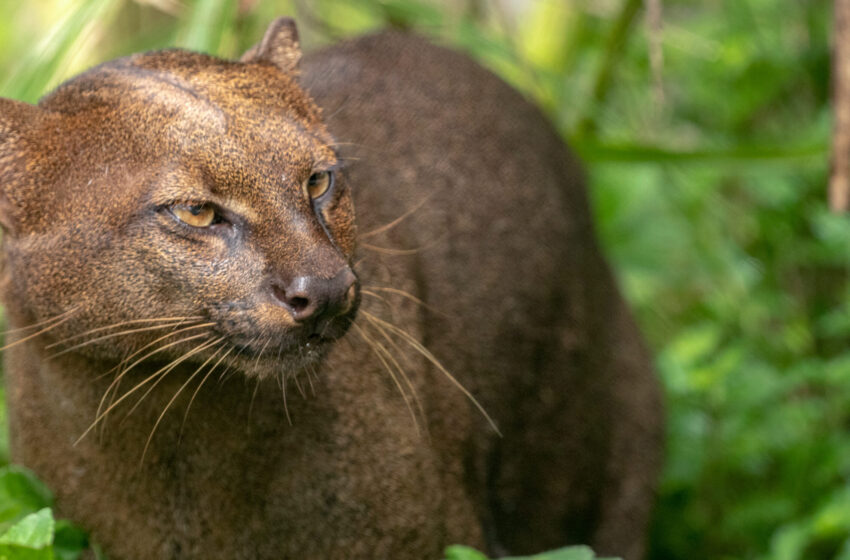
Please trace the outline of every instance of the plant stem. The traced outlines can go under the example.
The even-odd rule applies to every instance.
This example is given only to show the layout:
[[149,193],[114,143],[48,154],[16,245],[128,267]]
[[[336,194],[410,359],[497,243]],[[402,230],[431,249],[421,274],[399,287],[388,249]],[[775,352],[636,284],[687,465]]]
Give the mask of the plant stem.
[[599,108],[606,98],[611,82],[617,59],[626,41],[633,22],[643,0],[626,0],[609,34],[594,83],[590,101],[584,116],[580,119],[572,136],[576,138],[583,138],[596,132],[597,124],[596,116]]

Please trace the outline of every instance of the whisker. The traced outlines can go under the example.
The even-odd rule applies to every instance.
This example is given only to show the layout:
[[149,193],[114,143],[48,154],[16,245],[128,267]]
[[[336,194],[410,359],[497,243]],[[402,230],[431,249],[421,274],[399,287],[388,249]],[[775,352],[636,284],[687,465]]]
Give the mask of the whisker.
[[[159,374],[159,370],[135,386],[116,401],[110,404],[110,406],[103,411],[97,414],[95,419],[92,423],[75,442],[74,445],[78,444],[105,416],[129,396],[155,378]],[[164,346],[151,353],[152,354],[166,349],[177,344],[185,342],[202,337],[209,336],[205,332],[175,341]],[[119,378],[125,374],[142,360],[139,360],[130,368],[122,372]]]
[[[152,326],[126,330],[112,333],[91,339],[62,350],[51,355],[48,359],[53,359],[57,357],[97,342],[120,336],[125,336],[131,334],[172,327],[182,325],[186,321],[179,321],[160,325]],[[61,341],[48,346],[44,348],[56,347],[58,345],[63,344],[68,341]],[[71,337],[78,338],[79,336]]]
[[361,290],[362,293],[376,297],[386,301],[386,299],[375,293],[372,290],[390,293],[403,297],[419,305],[430,312],[440,315],[446,318],[452,318],[449,314],[433,307],[419,298],[408,292],[396,288],[371,285]]
[[179,324],[190,320],[201,319],[201,316],[188,316],[186,317],[171,317],[143,319],[130,320],[96,328],[71,336],[63,340],[55,342],[45,347],[49,349],[71,341],[75,339],[84,337],[102,331],[134,324],[155,322],[162,323],[169,323],[162,328],[169,326],[173,323]]
[[[298,391],[302,398],[302,399],[306,399],[306,394],[298,379],[298,374],[301,372],[295,371],[292,376],[294,382]],[[298,346],[299,357],[302,364],[304,360],[304,352],[302,347]]]
[[[248,427],[250,429],[253,408],[256,396],[258,392],[261,381],[261,377],[258,375],[256,379],[255,387],[252,393],[252,395],[249,403],[247,419]],[[247,346],[253,346],[254,343],[259,340],[261,335],[256,335],[258,336],[253,337]],[[258,356],[259,359],[259,353]]]
[[39,336],[55,328],[61,324],[72,318],[72,315],[68,315],[60,320],[48,326],[41,329],[40,330],[14,342],[5,345],[0,347],[0,351],[3,351]]
[[229,380],[236,372],[232,364],[228,364],[219,376],[217,383],[219,387],[227,380]]
[[80,306],[76,306],[62,313],[23,327],[20,327],[3,331],[0,335],[5,337],[7,335],[29,330],[36,328],[60,319],[79,310]]
[[367,295],[379,300],[392,310],[394,305],[386,298],[376,293],[371,291],[365,287],[361,287],[360,291],[363,295]]
[[250,402],[248,412],[248,426],[250,427],[253,408],[254,404],[262,379],[259,375],[256,380],[255,386]]
[[[292,426],[292,421],[288,409],[288,405],[286,395],[286,387],[287,379],[285,371],[281,371],[277,377],[279,385],[281,389],[282,399],[284,407],[285,414],[289,426]],[[277,357],[277,362],[280,363],[280,358],[282,351],[282,347],[279,347]]]
[[[212,322],[191,325],[180,329],[175,330],[160,337],[146,344],[121,360],[118,365],[103,373],[96,377],[99,379],[108,375],[116,370],[122,369],[124,365],[136,356],[165,339],[186,331],[213,326],[216,324]],[[159,349],[147,354],[135,362],[126,370],[128,371],[143,360],[160,351]]]
[[287,378],[284,372],[280,375],[282,380],[281,385],[282,396],[283,402],[285,415],[287,419],[289,426],[293,426],[288,407],[286,392],[286,388]]
[[363,147],[367,147],[365,144],[353,142],[345,142],[335,141],[329,144],[329,145],[334,148],[343,147],[341,146]]
[[365,317],[369,318],[373,323],[381,325],[396,334],[440,370],[446,377],[450,381],[469,399],[482,414],[497,434],[503,436],[493,420],[480,403],[440,362],[433,354],[411,335],[402,329],[383,320],[365,311],[361,311]]
[[358,243],[358,246],[374,252],[393,256],[414,255],[434,247],[441,243],[445,238],[447,236],[443,235],[438,238],[422,246],[408,249],[401,249],[379,246],[367,243]]
[[413,255],[418,253],[427,248],[428,247],[423,247],[408,249],[399,249],[383,247],[378,246],[366,243],[358,243],[358,246],[374,252],[395,256]]
[[158,370],[161,373],[158,379],[148,388],[127,413],[123,420],[126,421],[129,416],[140,406],[142,402],[155,388],[160,382],[166,378],[167,374],[174,370],[179,365],[190,357],[215,345],[218,341],[215,340],[211,341],[203,341],[197,346],[190,351],[176,358]]
[[[222,371],[217,382],[220,387],[226,380],[227,380],[237,374],[237,370],[234,368],[234,364],[231,363]],[[240,355],[244,354],[245,347],[238,347],[235,356],[234,354],[234,358]],[[256,338],[252,338],[250,342],[251,344]]]
[[352,323],[352,325],[361,337],[372,350],[375,355],[384,366],[402,397],[413,421],[417,434],[421,434],[418,420],[410,402],[410,398],[404,390],[395,373],[386,358],[382,355],[381,350],[386,354],[389,352],[378,342],[368,337],[365,331],[356,323]]
[[265,351],[269,343],[271,342],[272,338],[271,336],[268,336],[266,341],[257,355],[256,358],[254,362],[254,367],[257,368],[259,364],[260,359],[262,355]]
[[196,397],[204,384],[211,375],[229,354],[235,349],[232,345],[217,361],[203,378],[194,392],[187,406],[181,426],[181,437],[182,435],[183,429],[191,407]]
[[292,378],[301,397],[306,399],[306,394],[303,388],[298,379],[298,375],[296,374],[292,376]]
[[127,362],[150,347],[154,346],[163,340],[183,332],[215,325],[213,322],[209,322],[185,327],[166,334],[147,344],[142,347],[128,356],[116,366],[97,377],[99,378],[103,377],[117,370],[122,370],[107,388],[98,406],[97,413],[99,413],[113,388],[116,394],[121,380],[125,374],[148,358],[157,353],[183,341],[190,340],[205,335],[202,333],[188,339],[182,339],[172,344],[160,347],[146,354],[137,360],[130,366],[124,367]]
[[400,216],[394,220],[384,225],[358,236],[358,239],[363,239],[377,235],[393,228],[418,210],[433,196],[429,194],[414,206],[405,212]]
[[[146,441],[140,461],[140,464],[144,462],[146,452],[159,425],[170,407],[183,391],[191,382],[216,355],[223,349],[219,348],[204,361],[188,378],[179,388],[168,402],[157,419]],[[207,348],[221,343],[225,337],[220,337],[211,342],[201,346]],[[164,373],[161,378],[165,377]]]
[[[276,363],[280,364],[280,359],[282,352],[283,348],[284,347],[280,346],[278,347],[278,351],[276,359]],[[284,373],[282,372],[281,372],[282,374]]]
[[314,397],[316,396],[315,387],[312,379],[311,372],[312,370],[312,374],[318,376],[316,372],[315,367],[311,365],[309,369],[305,369],[308,382],[312,396]]
[[[423,407],[414,386],[403,367],[400,364],[392,355],[388,350],[387,357],[392,360],[396,367],[398,372],[411,392],[412,397],[415,404],[422,419],[426,426],[427,432],[427,418]],[[372,323],[375,329],[387,342],[391,346],[401,355],[404,354],[398,346],[383,329],[379,325]],[[371,320],[368,316],[366,320]]]

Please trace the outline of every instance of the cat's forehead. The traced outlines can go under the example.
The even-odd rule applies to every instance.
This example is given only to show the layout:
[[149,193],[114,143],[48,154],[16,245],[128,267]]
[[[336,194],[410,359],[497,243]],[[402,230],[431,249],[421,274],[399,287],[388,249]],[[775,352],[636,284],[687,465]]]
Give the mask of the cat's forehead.
[[272,64],[260,61],[247,63],[219,59],[205,54],[173,49],[129,56],[108,62],[93,68],[64,83],[40,101],[40,106],[62,112],[76,112],[96,104],[143,103],[152,101],[147,97],[154,90],[169,91],[176,96],[182,96],[185,102],[211,103],[226,111],[241,112],[247,105],[270,110],[284,110],[291,116],[308,123],[319,123],[319,111],[299,86],[292,75],[282,72]]
[[93,115],[86,126],[124,126],[130,133],[142,128],[148,136],[160,129],[161,134],[190,141],[241,134],[244,143],[288,144],[295,137],[313,137],[322,142],[330,142],[330,138],[320,120],[320,111],[290,75],[283,73],[273,65],[261,62],[247,63],[227,61],[200,54],[177,50],[170,50],[132,56],[101,65],[63,84],[39,103],[42,107],[56,113],[78,116]]
[[[153,196],[164,199],[205,199],[205,191],[250,205],[264,204],[276,207],[285,197],[300,196],[302,184],[315,169],[331,167],[336,164],[333,142],[319,119],[319,111],[291,76],[265,62],[239,63],[181,51],[166,51],[122,59],[99,66],[61,85],[38,104],[52,116],[38,131],[45,145],[52,146],[39,154],[43,179],[50,189],[39,189],[39,196],[50,199],[50,208],[67,208],[71,217],[81,204],[92,206],[91,190],[114,192],[114,199],[129,201]],[[173,168],[183,172],[173,180],[157,180]]]
[[199,54],[176,50],[137,55],[101,65],[64,84],[39,104],[52,112],[66,115],[80,133],[75,135],[81,143],[86,141],[97,152],[102,143],[128,145],[127,156],[139,162],[188,160],[214,174],[232,175],[236,169],[279,172],[309,172],[318,162],[335,163],[332,140],[319,119],[319,111],[290,75],[281,72],[271,64],[230,62]]

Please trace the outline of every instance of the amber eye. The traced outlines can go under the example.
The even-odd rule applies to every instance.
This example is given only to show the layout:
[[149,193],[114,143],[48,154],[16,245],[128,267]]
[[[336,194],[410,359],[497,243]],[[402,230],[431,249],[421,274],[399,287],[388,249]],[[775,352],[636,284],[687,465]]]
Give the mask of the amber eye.
[[176,205],[171,207],[171,211],[178,219],[187,224],[194,227],[203,228],[208,227],[220,221],[213,207],[208,204],[198,204],[194,205]]
[[320,171],[312,174],[304,184],[304,188],[310,199],[317,199],[326,193],[330,188],[332,184],[332,171]]

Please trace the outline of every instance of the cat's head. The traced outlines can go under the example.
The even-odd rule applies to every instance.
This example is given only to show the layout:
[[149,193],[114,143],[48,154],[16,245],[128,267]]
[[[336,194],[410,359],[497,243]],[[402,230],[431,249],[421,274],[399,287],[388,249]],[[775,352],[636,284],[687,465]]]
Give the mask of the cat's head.
[[353,203],[333,142],[314,103],[296,83],[299,46],[293,21],[281,19],[272,24],[262,41],[237,62],[179,50],[140,54],[104,64],[64,83],[35,106],[0,100],[0,222],[4,231],[3,297],[11,315],[29,323],[56,324],[45,336],[55,349],[114,360],[160,350],[149,358],[167,361],[189,354],[192,361],[221,358],[252,376],[300,367],[315,360],[348,328],[358,305],[359,287],[350,265],[355,241]]

